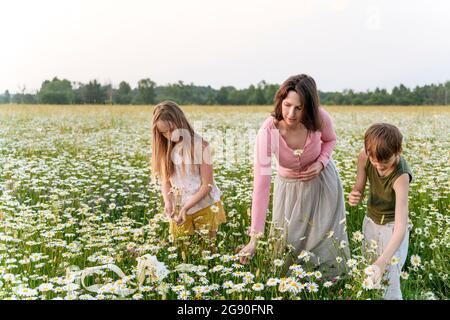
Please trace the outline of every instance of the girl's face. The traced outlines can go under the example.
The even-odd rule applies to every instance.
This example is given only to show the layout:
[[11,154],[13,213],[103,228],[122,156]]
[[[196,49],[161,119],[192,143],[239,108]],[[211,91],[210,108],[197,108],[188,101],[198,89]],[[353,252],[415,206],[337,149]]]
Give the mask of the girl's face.
[[286,97],[282,102],[282,112],[283,120],[289,125],[294,125],[300,122],[303,106],[302,106],[299,94],[294,91],[289,91]]
[[393,154],[390,159],[383,161],[379,161],[369,155],[369,160],[373,166],[377,169],[378,172],[382,172],[386,171],[390,169],[396,164],[397,160],[397,155]]
[[171,138],[172,133],[173,129],[171,127],[169,122],[165,121],[158,121],[156,124],[156,126],[158,130],[166,139],[170,140]]

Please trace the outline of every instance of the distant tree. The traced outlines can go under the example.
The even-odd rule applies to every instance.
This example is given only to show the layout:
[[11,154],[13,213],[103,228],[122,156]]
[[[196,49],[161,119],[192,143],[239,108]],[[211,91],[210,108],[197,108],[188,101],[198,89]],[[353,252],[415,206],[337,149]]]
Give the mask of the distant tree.
[[74,94],[72,88],[72,84],[67,79],[60,80],[56,77],[51,80],[51,81],[47,80],[42,83],[41,88],[38,94],[39,102],[45,104],[71,104],[73,100]]
[[226,105],[230,104],[230,101],[229,96],[232,90],[230,87],[221,87],[217,93],[216,97],[215,98],[217,104],[222,105]]
[[120,82],[118,90],[115,91],[114,100],[115,103],[120,104],[130,104],[133,98],[132,94],[132,90],[130,86],[127,82],[123,81],[121,82]]
[[265,105],[266,104],[270,105],[274,103],[274,99],[277,91],[278,91],[279,87],[279,85],[270,84],[266,85],[264,92],[265,101]]
[[249,105],[253,105],[257,104],[256,99],[257,94],[256,91],[257,91],[256,87],[252,84],[252,86],[251,84],[247,90],[247,104]]
[[138,90],[141,97],[143,103],[146,104],[152,104],[155,102],[155,98],[156,96],[155,91],[156,83],[152,81],[153,80],[146,78],[148,79],[143,79],[138,82]]
[[247,90],[245,89],[241,90],[238,90],[233,87],[231,87],[229,94],[229,100],[230,104],[235,105],[243,105],[248,104],[247,99],[248,101],[247,94]]
[[113,104],[113,100],[114,90],[111,83],[109,83],[107,84],[102,86],[102,90],[105,94],[105,103],[108,104]]
[[0,104],[9,104],[11,101],[11,96],[8,90],[6,90],[3,95],[0,95]]
[[38,103],[38,100],[36,95],[35,94],[25,93],[19,93],[12,96],[12,102],[16,104],[34,104]]
[[450,81],[448,81],[444,84],[445,90],[444,104],[446,105],[450,104]]
[[254,97],[252,97],[253,100],[256,105],[262,105],[266,104],[266,101],[264,93],[266,89],[267,83],[263,80],[258,83],[254,92]]
[[105,87],[102,87],[100,83],[99,84],[96,80],[92,80],[94,81],[91,81],[86,85],[79,89],[82,89],[82,95],[84,103],[91,104],[103,104],[106,102],[107,98],[107,92]]
[[6,90],[3,96],[4,98],[4,103],[5,103],[9,104],[11,101],[11,96],[9,92],[9,90]]
[[[102,104],[106,103],[127,104],[152,104],[158,101],[169,99],[173,100],[180,104],[195,104],[248,105],[273,105],[275,95],[280,85],[270,84],[263,80],[256,85],[251,84],[248,88],[238,89],[232,86],[224,86],[219,89],[215,89],[210,86],[197,86],[192,83],[186,84],[182,81],[158,87],[155,82],[147,78],[139,81],[137,87],[133,88],[125,81],[120,82],[119,87],[115,88],[110,84],[102,85],[95,80],[91,81],[87,84],[76,82],[70,82],[65,79],[61,80],[56,77],[51,80],[45,80],[37,94],[27,93],[25,86],[20,86],[18,92],[12,95],[7,89],[4,94],[0,94],[0,103],[35,103],[68,104],[72,103],[79,104]],[[419,86],[411,89],[402,84],[393,88],[391,92],[377,87],[374,91],[356,92],[351,89],[346,89],[340,92],[327,92],[319,91],[320,104],[325,105],[445,105],[450,104],[450,80],[444,83]]]
[[205,91],[205,104],[209,105],[216,104],[216,95],[215,90],[208,86]]
[[394,103],[400,105],[405,105],[414,104],[414,102],[412,98],[411,91],[407,87],[400,83],[399,87],[394,87],[392,94],[394,97]]

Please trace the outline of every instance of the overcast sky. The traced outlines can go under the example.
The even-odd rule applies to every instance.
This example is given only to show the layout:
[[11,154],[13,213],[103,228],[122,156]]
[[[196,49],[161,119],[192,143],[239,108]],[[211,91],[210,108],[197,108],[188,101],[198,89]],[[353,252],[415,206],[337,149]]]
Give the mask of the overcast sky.
[[314,77],[320,89],[326,91],[352,88],[359,91],[379,87],[390,89],[401,82],[410,87],[450,80],[450,0],[421,1],[415,0],[376,1],[362,0],[214,0],[2,0],[0,6],[0,93],[7,89],[15,93],[24,85],[29,93],[40,88],[42,81],[56,76],[74,81],[86,82],[93,79],[116,86],[124,79],[134,87],[139,79],[149,77],[160,85],[180,81],[201,85],[246,87],[263,79],[270,83],[280,83],[292,74],[307,73]]

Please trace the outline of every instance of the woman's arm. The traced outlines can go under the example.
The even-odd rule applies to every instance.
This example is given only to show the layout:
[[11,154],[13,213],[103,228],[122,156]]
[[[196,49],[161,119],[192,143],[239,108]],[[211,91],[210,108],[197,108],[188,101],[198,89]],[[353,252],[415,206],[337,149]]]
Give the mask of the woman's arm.
[[264,233],[264,229],[265,223],[269,200],[272,166],[271,167],[272,159],[272,139],[276,139],[276,134],[272,137],[273,130],[264,126],[260,129],[256,138],[254,161],[254,168],[253,173],[254,177],[252,198],[251,221],[250,234],[253,238]]
[[321,138],[321,151],[319,156],[317,160],[310,165],[305,171],[301,172],[298,176],[300,180],[305,181],[309,181],[313,179],[319,175],[321,171],[325,168],[329,161],[332,153],[336,144],[336,135],[333,126],[332,121],[328,113],[321,107],[319,113],[322,121]]
[[322,121],[322,132],[321,137],[322,143],[321,148],[321,152],[318,159],[322,164],[324,169],[329,161],[332,153],[335,147],[337,137],[333,125],[331,118],[327,112],[322,108],[320,108],[320,114]]
[[397,250],[399,249],[407,230],[408,216],[408,202],[409,180],[409,173],[404,173],[396,179],[393,185],[396,197],[394,230],[392,237],[381,255],[374,264],[380,268],[382,274],[387,266],[390,264],[392,258]]
[[272,166],[271,168],[272,152],[272,142],[276,143],[275,139],[279,139],[278,132],[273,127],[269,125],[269,121],[273,121],[272,119],[268,119],[260,129],[256,138],[254,164],[254,168],[253,172],[254,176],[251,214],[250,239],[247,245],[242,248],[239,252],[240,258],[240,262],[244,264],[248,263],[251,258],[255,253],[259,237],[263,235],[269,199]]
[[352,206],[356,206],[360,202],[363,197],[367,179],[367,176],[365,167],[367,160],[367,156],[364,149],[362,149],[358,157],[357,166],[357,172],[356,181],[350,194],[349,195],[349,204]]

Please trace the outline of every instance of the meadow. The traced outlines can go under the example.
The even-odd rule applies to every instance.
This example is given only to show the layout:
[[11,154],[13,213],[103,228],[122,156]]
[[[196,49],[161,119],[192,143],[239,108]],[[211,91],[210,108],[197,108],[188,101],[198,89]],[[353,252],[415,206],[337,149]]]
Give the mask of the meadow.
[[[252,190],[252,160],[253,140],[261,124],[271,111],[272,107],[183,106],[191,122],[212,145],[214,150],[214,172],[227,214],[227,222],[220,227],[216,242],[217,250],[212,250],[202,232],[181,244],[171,242],[158,184],[150,180],[151,128],[152,106],[88,106],[0,105],[0,299],[328,299],[381,299],[383,290],[367,284],[365,273],[368,263],[361,253],[361,227],[366,208],[365,202],[356,207],[346,206],[348,236],[352,257],[343,263],[347,269],[346,273],[336,278],[330,278],[309,264],[308,252],[302,252],[288,272],[281,267],[287,253],[276,255],[273,240],[265,238],[260,242],[257,254],[249,265],[240,265],[236,247],[247,242]],[[338,139],[333,156],[347,195],[351,190],[356,173],[356,158],[363,145],[363,133],[370,124],[382,121],[397,125],[404,135],[404,155],[414,174],[409,195],[409,209],[411,228],[408,257],[402,273],[402,288],[404,299],[448,299],[450,293],[449,266],[450,240],[449,189],[450,107],[337,106],[327,108],[333,120]],[[95,269],[82,280],[81,271],[87,268],[106,265],[111,268]],[[147,256],[147,273],[141,274],[138,265]]]

